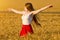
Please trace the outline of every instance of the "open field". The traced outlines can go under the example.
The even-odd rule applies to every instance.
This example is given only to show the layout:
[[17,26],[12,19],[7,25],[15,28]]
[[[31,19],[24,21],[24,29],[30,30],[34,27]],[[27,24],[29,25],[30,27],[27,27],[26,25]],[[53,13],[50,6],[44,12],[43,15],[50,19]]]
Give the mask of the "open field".
[[[28,39],[31,40],[60,40],[60,14],[59,13],[55,14],[57,13],[53,14],[55,13],[40,13],[40,15],[39,13],[37,17],[38,19],[38,20],[42,27],[41,27],[38,25],[34,24],[34,22],[32,22],[32,26],[34,31],[34,34],[30,35],[28,35]],[[19,32],[21,29],[21,15],[12,13],[0,13],[0,40],[24,40],[24,39],[19,37]],[[39,19],[39,17],[40,17],[40,18]],[[26,39],[25,38],[25,40],[26,40]]]
[[[60,0],[0,0],[0,40],[27,40],[28,39],[29,40],[60,40]],[[43,13],[40,13],[36,15],[37,17],[38,22],[41,24],[41,28],[38,24],[37,26],[32,20],[32,24],[31,24],[33,28],[34,32],[34,34],[30,35],[27,36],[27,39],[26,38],[20,38],[19,35],[20,30],[21,32],[22,25],[21,20],[22,22],[21,17],[23,15],[13,13],[11,12],[12,13],[8,12],[4,12],[8,9],[6,8],[14,8],[18,10],[23,10],[24,8],[24,4],[27,2],[31,2],[33,5],[35,9],[39,9],[39,8],[43,7],[48,4],[52,4],[53,6],[53,7],[43,11]]]

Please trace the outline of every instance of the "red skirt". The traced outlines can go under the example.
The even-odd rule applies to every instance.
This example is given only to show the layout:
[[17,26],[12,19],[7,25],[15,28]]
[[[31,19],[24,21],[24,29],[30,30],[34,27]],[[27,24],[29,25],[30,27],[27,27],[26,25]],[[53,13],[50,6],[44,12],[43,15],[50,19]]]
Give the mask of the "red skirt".
[[22,25],[22,30],[20,32],[20,36],[25,36],[29,33],[31,33],[32,35],[33,31],[32,26],[30,25]]

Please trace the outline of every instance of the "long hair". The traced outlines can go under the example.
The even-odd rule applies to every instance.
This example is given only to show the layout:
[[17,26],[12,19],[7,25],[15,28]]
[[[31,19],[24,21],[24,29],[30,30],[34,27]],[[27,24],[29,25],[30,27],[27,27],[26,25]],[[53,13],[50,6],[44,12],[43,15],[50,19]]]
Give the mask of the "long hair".
[[[34,9],[32,5],[32,3],[26,3],[25,6],[29,11],[34,11]],[[41,26],[38,22],[36,18],[36,15],[34,15],[33,18],[34,22],[39,25]]]

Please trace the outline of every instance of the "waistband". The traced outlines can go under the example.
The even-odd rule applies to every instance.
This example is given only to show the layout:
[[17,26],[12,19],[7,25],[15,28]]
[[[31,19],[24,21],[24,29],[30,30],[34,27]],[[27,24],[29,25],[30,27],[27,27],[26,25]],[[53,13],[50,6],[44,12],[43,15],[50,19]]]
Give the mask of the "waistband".
[[31,24],[25,25],[27,24],[21,24],[24,26],[31,26]]

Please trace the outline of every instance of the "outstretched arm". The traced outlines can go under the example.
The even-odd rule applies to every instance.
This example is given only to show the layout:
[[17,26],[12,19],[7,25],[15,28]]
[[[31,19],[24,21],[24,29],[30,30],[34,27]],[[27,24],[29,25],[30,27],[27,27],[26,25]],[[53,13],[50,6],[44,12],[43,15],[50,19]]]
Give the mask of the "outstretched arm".
[[48,5],[44,7],[35,11],[33,11],[33,14],[36,14],[48,8],[52,7],[52,5]]
[[8,10],[13,12],[16,13],[20,14],[24,14],[24,11],[19,11],[12,8],[9,8]]

